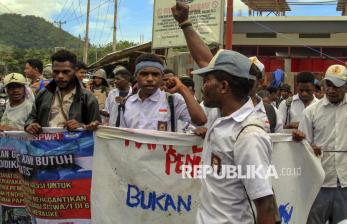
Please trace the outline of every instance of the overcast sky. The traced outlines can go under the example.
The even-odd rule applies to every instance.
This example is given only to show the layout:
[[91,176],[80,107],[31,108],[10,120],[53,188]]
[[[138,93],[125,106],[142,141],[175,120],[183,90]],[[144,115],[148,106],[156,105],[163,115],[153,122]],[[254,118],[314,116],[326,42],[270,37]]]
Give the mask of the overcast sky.
[[[76,36],[84,36],[85,28],[85,20],[86,4],[87,0],[0,0],[0,13],[7,13],[11,12],[26,15],[34,15],[42,17],[51,22],[58,21],[64,21],[67,23],[62,25],[63,29],[71,33]],[[140,42],[140,36],[144,34],[144,41],[151,41],[153,5],[153,0],[118,0],[118,27],[117,40],[131,40],[136,42]],[[104,44],[112,41],[113,14],[114,0],[91,0],[90,33],[90,39],[93,44]],[[292,11],[286,14],[293,16],[300,16],[304,15],[319,16],[328,16],[341,15],[341,13],[336,11],[336,5],[330,6],[292,6]],[[240,11],[244,17],[248,14],[247,7],[239,0],[234,0],[234,14],[239,15]],[[307,0],[295,0],[303,2]]]

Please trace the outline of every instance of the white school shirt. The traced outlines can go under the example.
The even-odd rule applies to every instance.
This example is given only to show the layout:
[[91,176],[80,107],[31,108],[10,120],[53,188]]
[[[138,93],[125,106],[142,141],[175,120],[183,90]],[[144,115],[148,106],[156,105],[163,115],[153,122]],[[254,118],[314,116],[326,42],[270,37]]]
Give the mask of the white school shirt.
[[[291,105],[289,113],[290,113],[290,118],[289,122],[286,123],[287,117],[287,109],[286,100],[284,100],[280,103],[279,108],[278,108],[281,115],[283,124],[286,125],[293,122],[299,122],[303,114],[303,112],[305,108],[305,106],[301,99],[300,99],[298,94],[297,94],[293,96]],[[310,104],[310,105],[318,101],[318,99],[314,96],[313,95],[313,99]]]
[[[117,88],[115,88],[110,91],[108,96],[105,102],[105,106],[104,111],[108,112],[110,114],[109,121],[109,126],[116,126],[116,124],[118,113],[118,108],[119,104],[116,100],[116,97],[118,97],[120,93],[119,89]],[[128,96],[132,94],[132,89],[130,86],[129,91],[127,96]]]
[[[347,160],[347,95],[346,94],[343,100],[339,105],[337,105],[330,103],[326,96],[321,100],[311,105],[305,109],[304,114],[299,124],[299,130],[304,132],[309,143],[316,145],[322,149],[322,164],[326,176],[322,187],[337,187],[337,180],[339,179],[341,187],[347,187],[347,170],[346,168]],[[329,151],[344,151],[342,152],[327,152]]]
[[21,104],[11,108],[9,100],[8,102],[7,102],[5,111],[1,119],[1,125],[7,125],[13,127],[17,129],[24,130],[25,123],[28,117],[32,110],[33,103],[31,100],[25,99]]
[[[159,126],[161,127],[166,126],[166,131],[171,131],[171,121],[170,110],[168,102],[166,93],[158,89],[157,91],[143,101],[139,98],[139,93],[141,90],[136,94],[128,98],[125,105],[125,110],[124,114],[121,118],[120,126],[127,128],[142,129],[159,130]],[[185,102],[182,96],[176,93],[177,94],[173,94],[174,107],[176,126],[177,128],[177,120],[181,120],[185,122],[192,122]]]
[[[240,137],[237,142],[235,142],[238,134],[242,128],[241,123],[247,119],[256,118],[253,103],[251,99],[237,111],[226,117],[221,117],[217,118],[208,131],[205,138],[204,144],[203,165],[210,165],[214,161],[219,161],[219,165],[240,165],[244,168],[247,165],[264,166],[261,173],[265,173],[270,164],[272,145],[269,135],[263,130],[259,128],[255,131],[244,133]],[[270,180],[257,178],[251,179],[218,179],[211,175],[207,175],[205,179],[202,179],[202,188],[200,194],[201,203],[197,213],[197,224],[248,224],[254,222],[250,206],[244,189],[246,188],[250,199],[253,200],[273,194],[272,187]]]
[[204,126],[207,128],[210,128],[216,119],[220,117],[220,112],[219,108],[210,108],[205,106],[203,101],[202,103],[201,101],[200,105],[202,108],[207,118],[207,122]]
[[[271,133],[270,127],[270,123],[267,115],[266,112],[263,101],[260,97],[256,97],[261,101],[256,105],[255,106],[255,111],[258,118],[262,120],[265,124],[265,130],[267,133]],[[279,111],[276,107],[273,107],[275,111],[276,116],[276,120],[275,133],[282,133],[283,131],[283,124],[281,115]]]

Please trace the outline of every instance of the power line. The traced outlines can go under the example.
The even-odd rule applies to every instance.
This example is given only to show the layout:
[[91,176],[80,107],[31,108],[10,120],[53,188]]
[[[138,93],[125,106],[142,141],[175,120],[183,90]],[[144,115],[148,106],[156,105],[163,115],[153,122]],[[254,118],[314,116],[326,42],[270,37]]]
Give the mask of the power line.
[[[91,12],[99,8],[108,2],[113,1],[111,0],[105,0],[105,1],[98,5],[89,11]],[[86,15],[86,13],[82,14],[81,16],[73,18],[67,21],[67,23],[69,23]]]
[[[72,8],[74,16],[77,17],[78,17],[77,12],[76,11],[78,10],[78,6],[76,4],[76,8],[75,8],[75,4],[73,4],[74,7]],[[81,29],[83,29],[83,25],[84,23],[81,17],[78,22]],[[77,7],[77,10],[76,9]]]
[[[326,57],[328,58],[344,64],[345,64],[345,62],[338,59],[338,58],[331,56],[313,48],[313,47],[303,44],[299,44],[299,45],[308,49],[314,52],[321,54]],[[276,33],[277,35],[281,35],[286,39],[291,41],[294,39],[282,34],[271,28],[252,19],[252,22],[256,24],[273,33]]]
[[66,18],[69,18],[65,16],[69,15],[69,12],[73,11],[71,10],[74,4],[74,0],[71,0],[71,2],[70,7],[65,10],[66,13],[59,19],[62,20]]
[[[93,40],[94,40],[95,37],[98,29],[98,27],[100,20],[100,6],[97,11],[97,15],[95,21],[95,25],[94,30],[92,34],[90,39]],[[99,0],[99,5],[101,2],[101,0]]]
[[4,4],[0,2],[0,6],[1,4],[5,9],[11,13],[15,13]]
[[107,5],[107,9],[104,19],[101,32],[100,32],[98,40],[99,44],[101,42],[105,29],[105,25],[107,21],[107,17],[109,13],[110,5],[111,5],[109,1],[109,4]]
[[58,15],[56,19],[56,20],[60,20],[60,18],[62,14],[63,13],[67,3],[69,0],[65,0],[65,1],[62,8],[60,13]]

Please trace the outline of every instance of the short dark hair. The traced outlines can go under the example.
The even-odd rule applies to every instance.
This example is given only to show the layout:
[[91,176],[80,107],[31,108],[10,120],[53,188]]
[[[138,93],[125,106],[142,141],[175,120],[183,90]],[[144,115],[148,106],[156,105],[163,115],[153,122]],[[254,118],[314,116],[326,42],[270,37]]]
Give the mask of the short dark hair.
[[195,90],[195,84],[192,78],[188,77],[184,77],[180,78],[180,80],[185,86],[190,87],[194,90]]
[[67,61],[71,62],[75,67],[77,63],[77,56],[73,53],[67,50],[63,49],[58,51],[51,56],[51,59],[52,65],[54,61],[63,62]]
[[76,69],[78,70],[82,69],[86,70],[87,69],[87,65],[83,62],[77,61],[76,65]]
[[38,70],[40,74],[41,73],[42,75],[43,69],[43,64],[41,60],[37,59],[29,59],[25,62],[27,63],[33,68]]
[[[248,97],[254,85],[255,81],[255,80],[250,79],[242,78],[229,74],[223,71],[219,71],[214,74],[215,78],[219,81],[227,81],[230,87],[232,95],[237,99],[240,100],[244,99]],[[259,70],[256,65],[252,64],[249,73],[252,76],[256,76]]]
[[304,71],[306,72],[300,72],[297,76],[297,83],[310,83],[314,84],[315,78],[314,74],[310,72]]
[[172,69],[166,68],[163,70],[163,74],[167,74],[171,73],[175,75],[176,77],[176,74]]
[[271,94],[278,92],[279,89],[273,86],[269,86],[267,89],[267,91]]
[[146,53],[144,54],[143,54],[137,57],[135,61],[135,65],[139,64],[141,62],[146,61],[157,62],[164,66],[164,63],[162,59],[158,56],[154,54]]
[[132,75],[128,70],[124,69],[125,70],[121,70],[117,72],[117,73],[113,75],[113,77],[120,76],[130,82]]
[[262,98],[262,99],[266,97],[270,97],[270,92],[267,90],[261,90],[256,94]]

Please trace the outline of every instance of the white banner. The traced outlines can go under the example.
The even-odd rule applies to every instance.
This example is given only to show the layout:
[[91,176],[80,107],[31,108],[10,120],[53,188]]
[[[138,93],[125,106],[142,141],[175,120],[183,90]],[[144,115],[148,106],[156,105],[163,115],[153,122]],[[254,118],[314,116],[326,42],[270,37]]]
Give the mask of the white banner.
[[[144,130],[125,130],[106,127],[102,127],[96,132],[95,152],[93,164],[92,202],[92,223],[114,224],[121,223],[136,224],[140,223],[163,224],[173,224],[194,223],[197,207],[199,202],[200,180],[183,179],[180,168],[184,164],[192,164],[197,165],[201,164],[202,148],[202,139],[196,136],[176,133],[168,133]],[[324,174],[319,159],[314,156],[306,143],[296,143],[291,141],[290,135],[278,134],[272,136],[274,144],[273,162],[280,178],[272,181],[283,223],[305,223],[311,206],[323,182]]]
[[[208,44],[214,43],[219,44],[223,44],[224,13],[225,1],[223,0],[180,0],[189,4],[190,10],[189,18],[193,24],[194,28],[204,41]],[[183,33],[177,23],[172,16],[171,7],[176,4],[176,0],[154,0],[154,6],[152,42],[152,49],[161,48],[165,48],[186,46],[186,42]]]

